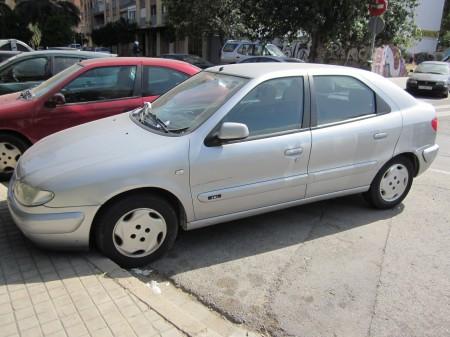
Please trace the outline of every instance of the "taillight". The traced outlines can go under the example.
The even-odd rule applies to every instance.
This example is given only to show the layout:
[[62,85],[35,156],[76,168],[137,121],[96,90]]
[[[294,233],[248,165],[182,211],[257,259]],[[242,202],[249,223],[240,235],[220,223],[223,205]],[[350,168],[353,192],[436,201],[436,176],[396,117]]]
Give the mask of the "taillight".
[[431,125],[434,131],[437,131],[438,127],[438,120],[439,119],[435,118],[431,121]]

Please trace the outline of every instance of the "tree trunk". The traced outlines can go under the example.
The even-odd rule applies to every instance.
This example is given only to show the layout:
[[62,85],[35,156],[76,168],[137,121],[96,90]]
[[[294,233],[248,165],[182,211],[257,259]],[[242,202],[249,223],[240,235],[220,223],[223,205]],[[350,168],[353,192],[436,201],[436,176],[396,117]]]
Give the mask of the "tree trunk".
[[316,30],[311,33],[311,39],[312,39],[311,43],[311,47],[309,57],[309,61],[312,62],[318,62],[319,50],[322,44],[321,37],[318,31]]

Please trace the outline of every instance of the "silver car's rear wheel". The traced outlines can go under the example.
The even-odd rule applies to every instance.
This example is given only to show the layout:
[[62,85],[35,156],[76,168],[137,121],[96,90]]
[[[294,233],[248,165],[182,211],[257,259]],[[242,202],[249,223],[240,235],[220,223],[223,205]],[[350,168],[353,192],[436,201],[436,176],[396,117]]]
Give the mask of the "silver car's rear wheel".
[[409,175],[408,170],[403,164],[394,164],[387,169],[383,175],[380,184],[380,190],[381,198],[387,202],[392,202],[401,197],[404,193],[408,186],[409,179]]
[[104,254],[124,268],[135,267],[147,264],[163,255],[174,243],[178,232],[179,222],[175,206],[164,197],[140,191],[135,193],[130,192],[126,195],[108,203],[102,208],[94,224],[94,230],[96,247]]
[[140,257],[151,254],[161,246],[167,234],[167,227],[165,219],[160,213],[153,209],[149,208],[140,208],[131,211],[123,215],[115,225],[113,232],[113,241],[116,248],[124,255],[132,257]]
[[9,142],[0,142],[0,172],[5,173],[9,173],[13,172],[21,155],[22,155],[22,151],[15,145]]
[[381,168],[373,180],[370,189],[364,195],[365,199],[373,206],[380,209],[386,209],[394,207],[403,201],[411,187],[415,170],[413,161],[408,156],[399,156],[392,159]]

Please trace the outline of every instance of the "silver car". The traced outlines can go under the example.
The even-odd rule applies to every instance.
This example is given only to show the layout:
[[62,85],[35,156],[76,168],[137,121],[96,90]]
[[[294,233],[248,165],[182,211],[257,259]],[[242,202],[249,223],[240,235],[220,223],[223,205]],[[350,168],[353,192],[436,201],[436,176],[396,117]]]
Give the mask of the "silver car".
[[86,248],[94,246],[124,267],[143,265],[160,256],[172,246],[179,230],[188,230],[320,200],[360,193],[377,209],[393,208],[407,196],[414,178],[426,170],[436,157],[439,147],[435,144],[437,121],[434,108],[426,103],[421,103],[389,81],[373,73],[344,67],[288,63],[268,63],[219,66],[208,69],[187,80],[144,108],[69,129],[43,139],[30,148],[20,159],[8,191],[8,204],[13,219],[25,235],[35,242],[47,246],[67,248]]
[[259,43],[247,41],[232,40],[228,40],[223,47],[221,51],[221,63],[226,64],[237,63],[251,57],[256,56],[264,56],[281,57],[285,57],[284,53],[274,44],[266,44],[264,45]]

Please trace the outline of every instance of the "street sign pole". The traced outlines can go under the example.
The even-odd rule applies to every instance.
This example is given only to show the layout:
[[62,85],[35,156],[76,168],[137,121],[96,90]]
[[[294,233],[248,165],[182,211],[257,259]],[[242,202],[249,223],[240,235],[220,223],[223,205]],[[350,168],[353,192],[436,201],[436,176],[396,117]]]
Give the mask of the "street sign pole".
[[369,66],[372,67],[373,61],[373,56],[375,45],[376,38],[378,25],[378,20],[375,20],[374,26],[374,30],[372,32],[372,39],[370,53]]
[[369,22],[369,30],[372,34],[372,39],[371,44],[369,61],[368,62],[370,67],[372,67],[373,61],[373,55],[375,47],[376,36],[384,30],[385,24],[384,20],[380,16],[387,10],[388,2],[387,0],[369,0],[371,1],[369,5],[369,11],[371,16]]

